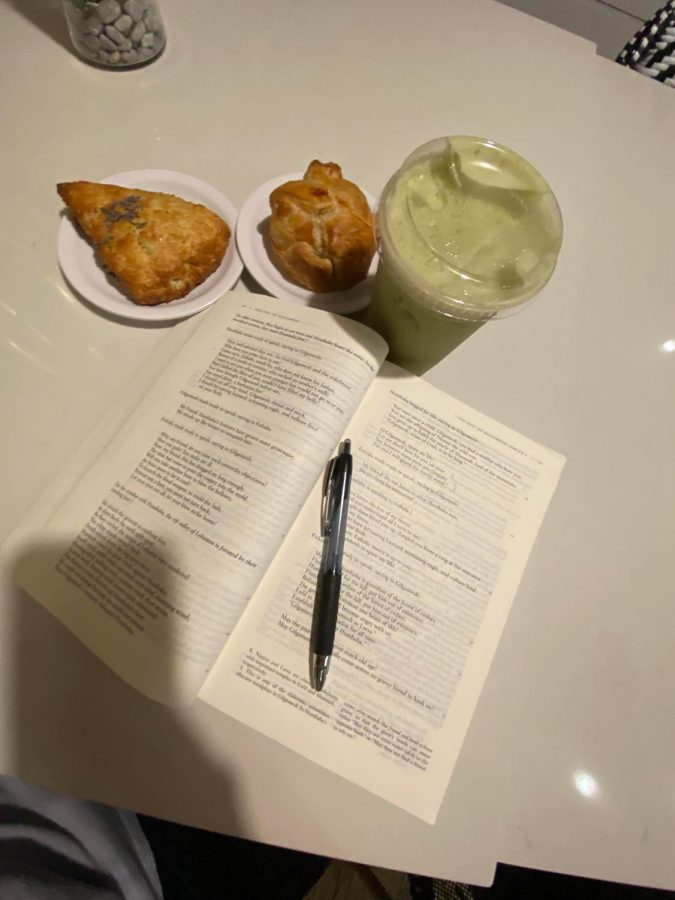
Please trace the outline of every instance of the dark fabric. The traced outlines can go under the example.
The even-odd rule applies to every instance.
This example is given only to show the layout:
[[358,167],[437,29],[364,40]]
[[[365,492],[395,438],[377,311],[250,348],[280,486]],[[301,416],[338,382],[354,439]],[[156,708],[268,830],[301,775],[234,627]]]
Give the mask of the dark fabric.
[[322,857],[296,852],[241,839],[229,837],[140,815],[139,820],[154,854],[165,900],[275,900],[301,900],[321,876],[331,860]]
[[8,776],[0,776],[0,900],[160,900],[160,886],[151,852],[134,815],[127,812],[37,787]]
[[94,867],[78,863],[32,839],[2,841],[0,848],[0,894],[4,900],[71,900],[122,900],[124,895],[112,875],[97,871]]

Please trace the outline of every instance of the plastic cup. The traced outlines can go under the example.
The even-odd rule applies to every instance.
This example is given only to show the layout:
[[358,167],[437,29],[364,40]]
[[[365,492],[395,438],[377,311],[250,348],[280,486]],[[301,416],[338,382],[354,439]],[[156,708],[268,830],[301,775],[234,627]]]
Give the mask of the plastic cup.
[[415,150],[388,182],[381,197],[378,215],[380,260],[367,322],[389,342],[389,360],[419,374],[428,370],[486,322],[517,312],[545,286],[554,271],[562,239],[562,221],[558,204],[548,183],[530,163],[509,149],[486,139],[463,136],[434,139]]

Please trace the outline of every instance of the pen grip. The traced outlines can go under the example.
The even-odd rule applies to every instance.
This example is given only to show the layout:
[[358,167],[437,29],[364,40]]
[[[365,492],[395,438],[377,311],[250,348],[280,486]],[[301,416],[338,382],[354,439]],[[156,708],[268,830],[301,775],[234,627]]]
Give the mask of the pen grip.
[[316,596],[313,613],[310,645],[312,652],[324,655],[331,655],[333,650],[339,602],[341,579],[341,573],[330,572],[320,574],[317,583]]

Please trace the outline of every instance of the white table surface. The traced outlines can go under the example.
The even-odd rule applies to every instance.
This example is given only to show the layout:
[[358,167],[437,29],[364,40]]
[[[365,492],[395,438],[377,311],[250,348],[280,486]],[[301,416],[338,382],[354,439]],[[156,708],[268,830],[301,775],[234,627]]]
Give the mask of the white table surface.
[[520,151],[545,173],[559,198],[565,222],[564,248],[554,279],[536,303],[514,318],[485,327],[427,376],[454,395],[568,456],[568,464],[543,526],[438,820],[432,828],[206,707],[177,712],[159,707],[125,686],[33,601],[14,592],[6,570],[0,584],[0,768],[35,782],[221,831],[398,869],[486,883],[498,861],[675,889],[675,767],[674,565],[675,351],[673,232],[675,93],[595,56],[591,44],[486,0],[391,0],[387,3],[245,0],[191,4],[164,0],[169,46],[160,61],[132,73],[89,68],[70,54],[57,4],[11,1],[0,8],[3,143],[0,147],[0,408],[2,412],[0,537],[36,502],[160,340],[168,352],[188,334],[196,319],[171,328],[142,328],[106,319],[72,296],[59,273],[55,250],[59,208],[54,183],[143,167],[180,170],[208,181],[239,206],[259,183],[317,157],[337,160],[349,176],[376,194],[410,149],[435,136],[456,133],[487,135]]

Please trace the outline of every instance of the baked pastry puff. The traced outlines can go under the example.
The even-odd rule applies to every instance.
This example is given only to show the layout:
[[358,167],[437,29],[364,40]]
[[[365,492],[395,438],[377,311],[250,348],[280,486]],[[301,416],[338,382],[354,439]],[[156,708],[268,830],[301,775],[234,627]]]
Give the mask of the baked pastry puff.
[[83,232],[95,249],[100,263],[118,279],[126,295],[135,303],[141,305],[154,305],[168,302],[185,296],[219,267],[227,249],[231,234],[229,227],[218,215],[205,207],[168,194],[83,181],[57,184],[57,190]]
[[348,289],[363,279],[368,272],[376,247],[373,217],[366,198],[358,186],[343,178],[340,166],[334,163],[322,163],[315,160],[310,163],[302,180],[288,182],[276,188],[270,195],[271,216],[270,223],[271,250],[274,261],[285,277],[314,292],[328,292]]

